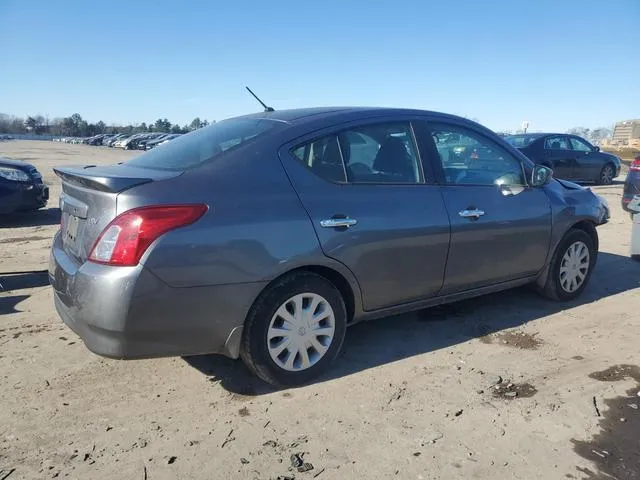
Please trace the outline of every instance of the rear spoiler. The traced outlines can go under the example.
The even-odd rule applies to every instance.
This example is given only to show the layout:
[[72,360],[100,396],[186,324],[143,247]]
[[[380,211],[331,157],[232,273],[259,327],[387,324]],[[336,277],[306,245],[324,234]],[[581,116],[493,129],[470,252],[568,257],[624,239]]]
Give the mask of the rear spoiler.
[[[136,186],[152,182],[154,179],[137,176],[130,176],[126,174],[129,169],[125,168],[120,168],[120,172],[116,173],[112,167],[103,167],[88,166],[84,167],[58,167],[53,169],[56,175],[66,182],[82,187],[104,192],[113,193],[118,193]],[[137,173],[141,169],[134,169]]]

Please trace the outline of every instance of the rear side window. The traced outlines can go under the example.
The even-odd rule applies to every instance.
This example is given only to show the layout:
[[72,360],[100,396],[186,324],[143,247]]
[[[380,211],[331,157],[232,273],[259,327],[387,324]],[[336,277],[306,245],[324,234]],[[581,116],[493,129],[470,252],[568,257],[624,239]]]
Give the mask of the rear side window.
[[555,136],[557,137],[548,137],[545,141],[545,149],[566,150],[571,150],[567,137]]
[[277,121],[266,119],[243,119],[239,118],[225,120],[184,135],[129,161],[125,163],[134,167],[176,171],[187,170],[212,161],[226,151],[236,148],[249,141],[277,128],[282,128],[286,125]]
[[505,136],[505,140],[513,146],[517,148],[523,148],[527,147],[539,137],[532,135],[513,135],[511,136]]
[[372,183],[411,184],[422,183],[422,173],[410,123],[395,123],[391,124],[368,125],[347,130],[321,138],[294,148],[291,153],[302,163],[316,174],[326,180],[339,183]]

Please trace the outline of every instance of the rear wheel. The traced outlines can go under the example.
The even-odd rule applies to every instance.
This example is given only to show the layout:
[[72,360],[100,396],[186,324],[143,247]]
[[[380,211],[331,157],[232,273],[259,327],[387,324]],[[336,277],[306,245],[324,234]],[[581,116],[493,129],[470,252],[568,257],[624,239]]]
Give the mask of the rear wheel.
[[607,163],[602,169],[600,173],[599,180],[600,185],[609,185],[613,183],[615,173],[615,169],[613,165]]
[[309,272],[298,272],[284,277],[266,289],[260,296],[249,313],[245,325],[241,350],[241,357],[250,370],[263,380],[275,386],[294,386],[307,383],[323,373],[338,355],[345,337],[347,318],[346,308],[340,292],[325,278]]
[[592,238],[582,230],[573,229],[568,232],[560,243],[552,259],[546,283],[541,293],[548,298],[561,301],[569,301],[579,297],[588,284],[597,256],[597,252]]

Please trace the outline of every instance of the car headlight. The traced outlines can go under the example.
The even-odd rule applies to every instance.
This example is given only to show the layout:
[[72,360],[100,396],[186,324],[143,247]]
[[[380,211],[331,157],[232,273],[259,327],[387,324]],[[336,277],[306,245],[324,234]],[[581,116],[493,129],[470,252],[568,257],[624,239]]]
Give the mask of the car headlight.
[[17,181],[29,181],[30,177],[23,171],[15,168],[5,167],[0,167],[0,177],[4,178],[8,180]]

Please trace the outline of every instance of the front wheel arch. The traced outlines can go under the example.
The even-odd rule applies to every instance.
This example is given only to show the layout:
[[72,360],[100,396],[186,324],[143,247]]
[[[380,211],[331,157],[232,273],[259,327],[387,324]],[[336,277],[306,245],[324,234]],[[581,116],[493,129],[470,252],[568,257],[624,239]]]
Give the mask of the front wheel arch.
[[566,235],[574,229],[583,231],[588,234],[592,241],[593,241],[596,257],[594,261],[594,266],[597,259],[597,254],[599,251],[599,237],[597,232],[596,225],[593,221],[584,219],[576,222],[569,227],[555,244],[550,251],[547,263],[542,271],[538,276],[535,282],[535,286],[539,289],[543,289],[547,281],[551,264],[557,250],[561,245]]
[[[536,286],[540,294],[549,299],[557,301],[567,301],[572,300],[580,296],[582,292],[587,285],[594,269],[596,265],[598,252],[598,243],[597,234],[594,226],[592,232],[590,222],[578,222],[571,228],[567,230],[555,247],[552,255],[545,268],[544,274],[539,277],[536,282]],[[589,248],[589,267],[586,273],[586,278],[576,291],[562,291],[558,282],[558,271],[562,256],[565,251],[572,241],[581,239]]]

